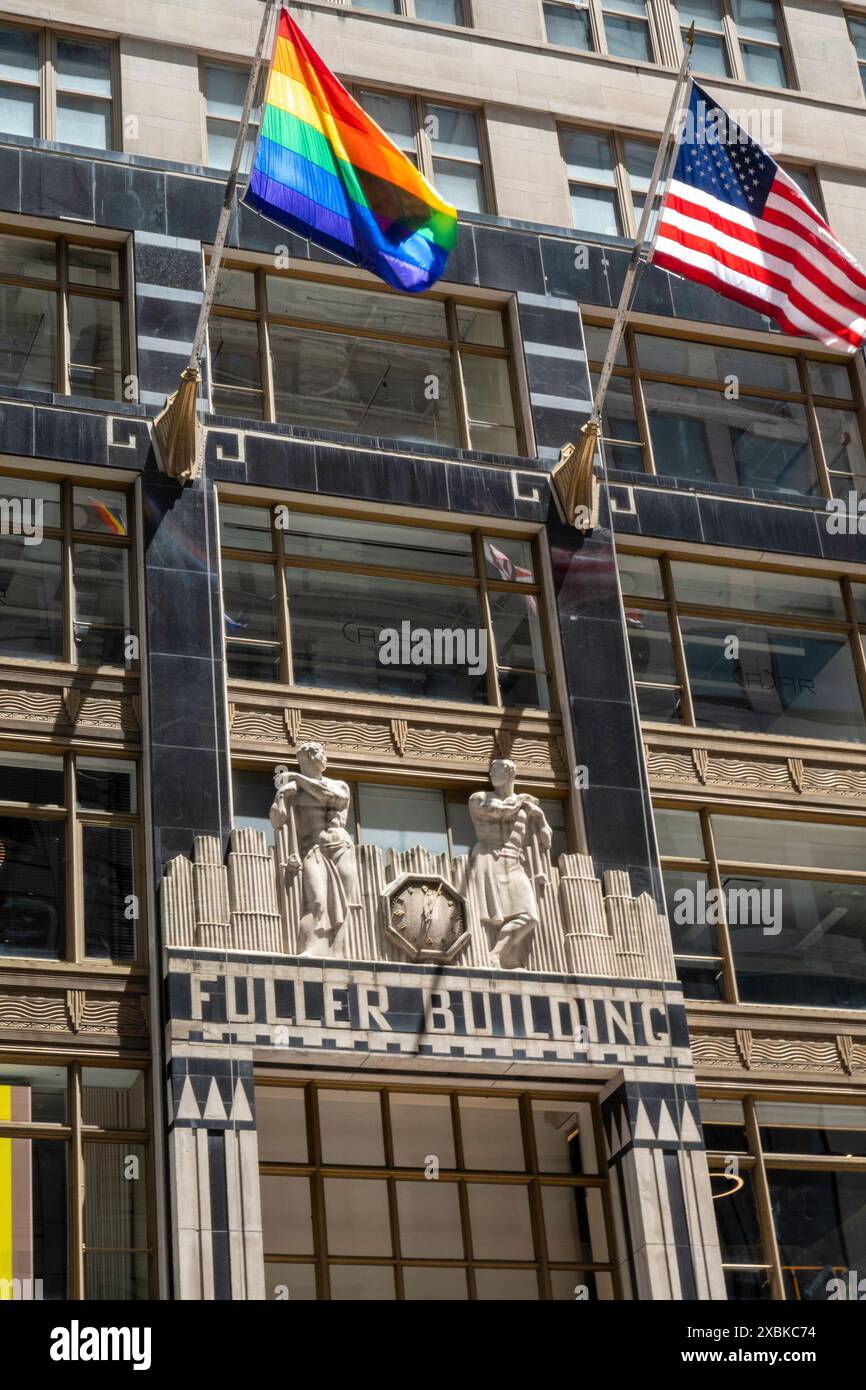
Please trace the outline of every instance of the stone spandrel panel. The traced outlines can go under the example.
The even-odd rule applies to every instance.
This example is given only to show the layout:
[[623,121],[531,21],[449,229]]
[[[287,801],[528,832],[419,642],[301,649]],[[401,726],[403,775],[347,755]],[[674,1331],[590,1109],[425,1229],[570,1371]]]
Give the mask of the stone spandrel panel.
[[[298,957],[303,910],[300,874],[290,872],[291,847],[281,829],[272,847],[262,831],[246,828],[233,831],[227,863],[222,863],[216,837],[196,837],[193,858],[177,857],[169,863],[162,886],[161,904],[164,945],[174,947]],[[530,972],[674,982],[676,977],[667,922],[648,893],[633,897],[627,873],[612,871],[597,879],[590,856],[565,854],[554,865],[547,851],[538,850],[530,869],[537,888],[539,925],[533,937],[524,969]],[[491,931],[482,921],[469,856],[434,855],[420,848],[386,855],[375,846],[355,847],[360,898],[349,906],[347,917],[327,959],[403,963],[417,958],[394,938],[392,887],[405,877],[436,905],[445,890],[461,902],[465,918],[460,922],[463,945],[447,964],[477,969],[491,969]]]

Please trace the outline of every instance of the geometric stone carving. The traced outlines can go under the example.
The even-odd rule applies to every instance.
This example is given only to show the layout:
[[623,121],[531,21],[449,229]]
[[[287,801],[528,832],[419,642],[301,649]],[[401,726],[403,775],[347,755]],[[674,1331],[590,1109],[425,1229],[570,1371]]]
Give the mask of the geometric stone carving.
[[233,690],[230,708],[230,727],[233,744],[277,751],[301,742],[321,742],[328,748],[330,755],[389,755],[396,751],[399,757],[419,762],[474,765],[486,769],[493,757],[509,756],[519,767],[564,777],[567,772],[565,753],[551,725],[497,727],[474,719],[464,724],[444,720],[440,723],[427,714],[410,719],[354,710],[336,718],[326,709],[302,709],[254,703]]
[[648,743],[645,750],[650,778],[655,783],[685,783],[737,789],[746,788],[770,792],[794,792],[799,796],[866,799],[866,766],[836,763],[800,757],[759,753],[747,754],[738,751],[736,755],[712,749],[680,746],[658,746]]
[[144,995],[113,993],[98,989],[52,989],[48,986],[25,987],[0,984],[0,1031],[59,1034],[68,1039],[77,1034],[116,1037],[120,1035],[147,1036],[148,1029]]

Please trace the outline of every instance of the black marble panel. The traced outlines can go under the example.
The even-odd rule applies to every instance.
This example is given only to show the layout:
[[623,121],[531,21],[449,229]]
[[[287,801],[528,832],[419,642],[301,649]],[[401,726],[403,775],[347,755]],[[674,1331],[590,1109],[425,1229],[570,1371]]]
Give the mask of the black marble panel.
[[95,167],[95,216],[97,225],[164,234],[166,223],[165,176],[160,173],[124,165],[97,163]]
[[21,178],[21,213],[44,217],[62,217],[90,222],[94,221],[94,162],[84,158],[73,158],[26,149],[21,152],[22,167]]

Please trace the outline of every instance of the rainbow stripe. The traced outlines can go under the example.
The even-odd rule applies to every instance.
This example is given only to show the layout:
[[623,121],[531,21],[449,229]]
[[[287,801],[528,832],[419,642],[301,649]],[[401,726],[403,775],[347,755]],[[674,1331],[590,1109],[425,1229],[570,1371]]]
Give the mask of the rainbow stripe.
[[127,529],[121,513],[95,498],[91,498],[90,503],[108,530],[123,536],[127,536]]
[[280,16],[255,161],[243,201],[274,221],[344,259],[370,270],[394,288],[414,292],[426,291],[441,275],[457,239],[457,214],[338,81],[284,8]]

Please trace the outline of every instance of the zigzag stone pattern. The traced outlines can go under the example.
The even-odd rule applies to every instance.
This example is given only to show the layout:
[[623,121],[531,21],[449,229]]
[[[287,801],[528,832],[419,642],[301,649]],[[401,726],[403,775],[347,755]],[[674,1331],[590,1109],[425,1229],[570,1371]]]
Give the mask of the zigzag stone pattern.
[[[169,862],[163,883],[161,905],[164,943],[171,946],[297,956],[301,913],[300,880],[285,873],[290,851],[285,831],[279,831],[273,848],[258,828],[234,829],[227,863],[223,864],[217,837],[196,837],[192,859],[180,856]],[[546,854],[543,866],[549,884],[539,896],[540,926],[532,942],[527,965],[528,971],[637,980],[676,981],[667,922],[648,893],[633,897],[627,872],[608,871],[599,882],[589,855],[563,854],[555,866]],[[344,959],[383,962],[406,960],[398,945],[387,935],[386,886],[407,873],[442,879],[465,899],[468,936],[463,952],[451,963],[483,969],[488,966],[490,945],[480,921],[467,856],[434,855],[421,848],[384,854],[377,846],[361,845],[356,850],[362,902],[352,906],[335,955]]]

